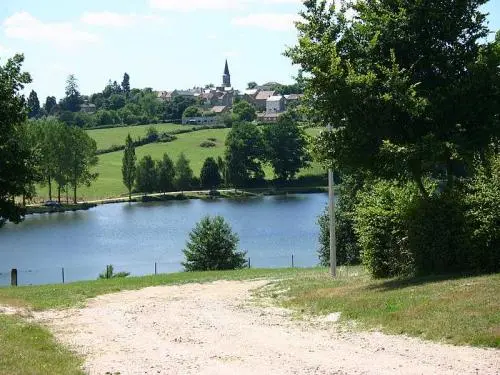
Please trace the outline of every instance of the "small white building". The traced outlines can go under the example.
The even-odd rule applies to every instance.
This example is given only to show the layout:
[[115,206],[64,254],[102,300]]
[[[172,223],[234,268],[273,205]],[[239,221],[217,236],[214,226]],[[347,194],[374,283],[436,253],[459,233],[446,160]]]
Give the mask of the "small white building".
[[271,113],[280,113],[284,111],[285,109],[285,98],[281,95],[276,95],[269,97],[266,101],[266,113],[270,114]]

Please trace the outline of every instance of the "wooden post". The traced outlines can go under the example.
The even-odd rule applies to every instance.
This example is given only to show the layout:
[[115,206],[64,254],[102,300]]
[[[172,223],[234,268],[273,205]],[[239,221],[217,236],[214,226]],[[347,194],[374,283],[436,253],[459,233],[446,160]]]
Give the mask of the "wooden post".
[[155,275],[157,275],[157,263],[156,261],[154,265]]
[[248,261],[248,268],[251,268],[251,259],[249,256]]
[[11,286],[17,286],[18,284],[18,274],[17,269],[12,269],[11,272]]
[[61,270],[62,274],[62,282],[64,285],[65,281],[65,273],[64,268],[63,266]]
[[292,268],[294,268],[294,255],[292,254],[291,258],[292,264]]

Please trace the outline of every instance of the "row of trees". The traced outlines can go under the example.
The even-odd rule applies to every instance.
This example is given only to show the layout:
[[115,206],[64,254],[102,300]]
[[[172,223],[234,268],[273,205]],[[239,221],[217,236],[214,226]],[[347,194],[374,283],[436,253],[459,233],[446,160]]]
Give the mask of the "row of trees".
[[[361,259],[376,277],[463,271],[498,271],[500,267],[500,191],[498,166],[500,143],[500,32],[489,43],[486,16],[479,9],[486,1],[466,0],[459,5],[455,2],[405,2],[360,0],[340,7],[330,6],[324,1],[306,1],[302,21],[298,23],[299,43],[287,51],[288,56],[304,70],[306,87],[306,103],[310,103],[310,116],[322,125],[331,124],[334,130],[322,134],[314,146],[318,159],[341,174],[344,187],[338,225],[340,260]],[[328,253],[324,252],[323,261],[328,262]]]

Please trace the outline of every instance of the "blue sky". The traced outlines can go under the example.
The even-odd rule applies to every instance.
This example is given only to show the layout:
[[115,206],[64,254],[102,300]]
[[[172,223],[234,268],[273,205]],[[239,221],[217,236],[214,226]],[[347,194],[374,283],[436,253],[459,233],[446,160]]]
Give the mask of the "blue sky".
[[[85,94],[101,91],[109,79],[121,81],[124,72],[129,72],[132,87],[151,87],[157,90],[192,87],[209,83],[218,84],[221,80],[225,58],[229,60],[233,86],[242,90],[250,80],[262,83],[269,81],[290,82],[297,71],[282,54],[287,45],[293,45],[297,39],[293,23],[301,6],[301,0],[96,0],[74,1],[50,0],[1,0],[0,19],[0,59],[18,52],[25,53],[25,69],[32,74],[33,83],[29,86],[38,92],[41,102],[48,95],[54,95],[59,99],[64,93],[65,80],[68,74],[74,73],[79,81],[81,92]],[[497,31],[500,27],[500,0],[490,0],[484,10],[490,13],[490,28]]]

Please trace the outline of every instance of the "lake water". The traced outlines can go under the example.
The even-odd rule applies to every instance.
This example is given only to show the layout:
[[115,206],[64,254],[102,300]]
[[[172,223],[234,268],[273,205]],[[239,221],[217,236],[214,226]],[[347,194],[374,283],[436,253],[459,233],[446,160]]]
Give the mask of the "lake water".
[[247,251],[253,267],[290,267],[293,253],[295,266],[302,267],[318,265],[317,253],[319,228],[315,221],[325,207],[328,198],[326,194],[300,194],[284,196],[260,197],[241,200],[195,200],[152,203],[130,203],[104,205],[85,211],[28,216],[24,222],[18,225],[7,223],[0,231],[0,285],[10,284],[10,268],[18,268],[19,284],[61,283],[63,266],[66,282],[95,279],[107,264],[113,264],[116,271],[127,271],[135,275],[153,274],[156,261],[158,273],[182,271],[183,249],[189,232],[204,215],[223,215],[240,238],[239,248]]

